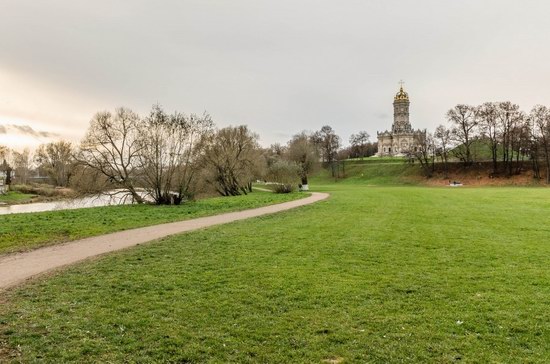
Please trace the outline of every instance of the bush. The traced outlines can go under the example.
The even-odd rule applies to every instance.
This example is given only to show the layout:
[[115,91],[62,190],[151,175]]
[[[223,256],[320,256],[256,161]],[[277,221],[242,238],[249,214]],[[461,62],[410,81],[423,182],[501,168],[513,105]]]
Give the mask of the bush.
[[269,180],[276,183],[274,190],[277,193],[289,193],[294,191],[300,179],[300,167],[294,162],[283,160],[278,160],[269,167],[268,171],[267,176]]

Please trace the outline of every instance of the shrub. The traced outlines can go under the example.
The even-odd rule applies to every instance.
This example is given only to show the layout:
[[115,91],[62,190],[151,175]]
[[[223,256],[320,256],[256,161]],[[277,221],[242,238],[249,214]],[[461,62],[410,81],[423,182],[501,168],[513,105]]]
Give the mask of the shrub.
[[297,185],[300,179],[300,167],[294,162],[283,160],[278,160],[269,167],[268,171],[267,176],[269,180],[276,183],[274,190],[277,193],[289,193],[293,191]]

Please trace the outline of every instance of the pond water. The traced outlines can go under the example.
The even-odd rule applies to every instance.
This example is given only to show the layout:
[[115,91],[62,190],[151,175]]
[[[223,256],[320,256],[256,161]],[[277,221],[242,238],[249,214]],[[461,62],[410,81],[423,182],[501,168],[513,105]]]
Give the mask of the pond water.
[[122,194],[110,195],[109,193],[81,198],[62,200],[51,202],[42,202],[14,205],[0,205],[0,215],[49,211],[73,209],[114,205],[127,204],[132,204],[133,202],[132,198]]

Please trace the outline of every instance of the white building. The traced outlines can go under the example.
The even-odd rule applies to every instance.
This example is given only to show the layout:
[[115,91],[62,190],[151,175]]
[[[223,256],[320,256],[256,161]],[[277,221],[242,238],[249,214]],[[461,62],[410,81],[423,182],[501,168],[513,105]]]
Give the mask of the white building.
[[409,119],[409,107],[410,103],[408,94],[403,89],[402,84],[399,91],[395,96],[393,104],[394,112],[394,120],[390,131],[377,132],[378,142],[378,156],[402,156],[411,151],[417,151],[417,141],[419,136],[424,135],[425,131],[412,129]]

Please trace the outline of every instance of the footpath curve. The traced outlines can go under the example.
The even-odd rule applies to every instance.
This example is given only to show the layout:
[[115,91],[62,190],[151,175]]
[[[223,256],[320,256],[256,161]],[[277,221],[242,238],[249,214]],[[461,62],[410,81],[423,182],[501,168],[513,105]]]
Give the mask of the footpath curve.
[[81,261],[88,258],[123,249],[172,235],[246,219],[279,212],[306,205],[329,198],[329,194],[313,192],[311,196],[293,201],[246,210],[210,216],[177,222],[156,225],[117,232],[78,240],[66,243],[37,249],[29,252],[12,254],[0,258],[0,292],[5,289],[14,286],[40,274]]

